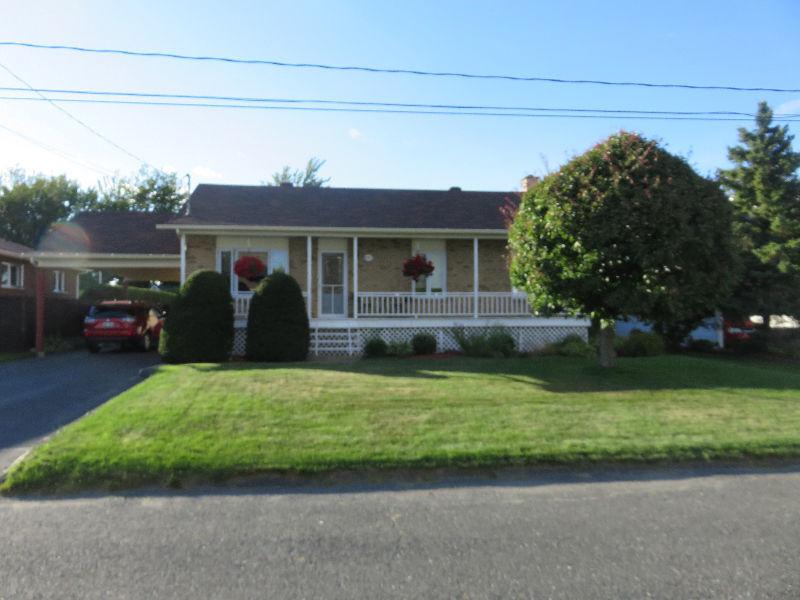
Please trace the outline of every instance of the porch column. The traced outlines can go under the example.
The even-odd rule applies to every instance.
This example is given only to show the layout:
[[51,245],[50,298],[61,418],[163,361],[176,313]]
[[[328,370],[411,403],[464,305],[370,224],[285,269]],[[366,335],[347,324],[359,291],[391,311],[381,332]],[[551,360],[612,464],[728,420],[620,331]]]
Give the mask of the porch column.
[[473,238],[473,318],[478,318],[479,314],[478,306],[479,296],[479,268],[478,264],[479,258],[479,249],[478,238]]
[[307,313],[309,321],[311,320],[312,316],[312,237],[309,235],[306,240],[306,250],[307,254],[306,259],[307,264],[306,283],[306,288],[307,292],[306,297]]
[[37,266],[35,279],[36,318],[35,341],[35,348],[38,357],[44,357],[45,309],[45,276],[44,269]]
[[353,242],[353,317],[358,319],[358,261],[359,254],[358,249],[358,237],[354,235]]
[[180,281],[182,286],[186,279],[186,239],[185,234],[181,234],[180,241]]

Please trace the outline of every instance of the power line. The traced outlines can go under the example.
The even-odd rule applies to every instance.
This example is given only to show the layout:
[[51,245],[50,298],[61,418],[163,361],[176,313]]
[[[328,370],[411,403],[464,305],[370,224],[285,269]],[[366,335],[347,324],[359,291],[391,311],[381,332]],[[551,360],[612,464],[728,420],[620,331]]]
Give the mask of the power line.
[[[750,119],[735,117],[723,117],[636,115],[555,113],[530,113],[440,110],[418,110],[375,108],[310,107],[292,106],[275,106],[256,104],[243,104],[192,102],[166,102],[139,100],[121,100],[86,98],[61,98],[59,102],[137,106],[215,108],[259,110],[322,112],[428,115],[511,117],[522,118],[554,118],[599,119],[652,120],[677,121],[695,121],[712,122],[717,121],[750,122]],[[19,101],[42,101],[40,97],[0,96],[0,100]],[[775,122],[798,122],[800,119],[784,118],[776,118]]]
[[85,160],[74,157],[67,153],[54,147],[39,141],[29,136],[7,126],[0,124],[0,129],[4,130],[26,141],[47,151],[57,155],[75,164],[91,170],[104,176],[113,175],[113,172],[110,170]]
[[0,67],[13,77],[39,96],[41,100],[48,103],[97,137],[134,159],[138,162],[146,166],[150,166],[146,161],[126,149],[98,131],[94,128],[71,113],[51,99],[39,92],[29,83],[4,64],[0,63]]
[[550,83],[655,88],[665,88],[695,90],[708,90],[746,92],[799,93],[800,88],[750,87],[727,85],[700,85],[680,83],[663,83],[628,81],[617,81],[586,79],[576,79],[498,74],[484,74],[446,71],[430,71],[415,69],[383,68],[362,66],[291,62],[263,59],[255,59],[202,55],[191,55],[167,52],[149,51],[137,51],[103,48],[91,48],[71,45],[39,44],[27,42],[7,41],[0,41],[0,46],[8,46],[47,50],[60,50],[87,53],[152,58],[162,58],[188,61],[217,62],[235,64],[342,71],[471,79]]
[[[657,115],[684,115],[741,116],[755,118],[755,114],[750,112],[728,111],[682,111],[618,109],[550,107],[511,106],[455,104],[432,104],[329,99],[307,99],[188,94],[145,92],[135,92],[56,88],[37,88],[31,91],[52,94],[61,94],[115,97],[158,98],[193,100],[212,100],[233,102],[307,104],[342,105],[388,107],[469,110],[488,110],[548,112],[602,113]],[[15,92],[28,92],[27,88],[11,87],[0,87],[0,91]],[[800,114],[780,114],[775,117],[800,117]]]

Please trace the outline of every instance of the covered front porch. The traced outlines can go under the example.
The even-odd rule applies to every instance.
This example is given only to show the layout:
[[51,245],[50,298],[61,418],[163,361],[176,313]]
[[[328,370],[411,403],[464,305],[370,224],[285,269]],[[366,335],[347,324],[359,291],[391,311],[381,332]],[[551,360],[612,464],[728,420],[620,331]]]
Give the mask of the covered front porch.
[[[504,238],[383,237],[373,236],[336,237],[307,235],[282,238],[275,236],[212,236],[186,235],[184,243],[187,250],[183,276],[214,261],[217,269],[229,278],[237,321],[246,322],[255,283],[245,280],[234,272],[238,260],[252,256],[258,258],[268,273],[280,268],[292,275],[301,287],[310,321],[353,319],[520,318],[532,317],[526,294],[513,290],[509,282]],[[417,255],[423,255],[434,264],[431,275],[415,280],[403,274],[403,261]]]

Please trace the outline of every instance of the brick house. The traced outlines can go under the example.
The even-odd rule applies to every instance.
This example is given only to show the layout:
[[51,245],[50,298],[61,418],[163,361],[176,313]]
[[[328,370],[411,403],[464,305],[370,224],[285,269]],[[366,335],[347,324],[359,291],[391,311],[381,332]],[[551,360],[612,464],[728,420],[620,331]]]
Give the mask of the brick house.
[[37,282],[41,280],[42,295],[50,305],[52,316],[47,334],[75,335],[79,329],[75,322],[78,290],[78,271],[69,267],[49,268],[40,266],[36,258],[36,251],[32,248],[0,238],[0,351],[20,351],[29,349],[34,346]]
[[[435,334],[440,349],[457,349],[452,333],[455,327],[478,331],[501,325],[515,336],[519,349],[530,350],[574,333],[586,338],[589,322],[584,319],[532,315],[526,295],[512,289],[508,274],[507,231],[502,209],[517,200],[515,193],[461,191],[336,188],[308,188],[201,184],[195,189],[180,216],[140,213],[83,214],[53,228],[36,251],[36,260],[50,268],[103,269],[132,280],[184,281],[196,269],[213,269],[227,276],[235,311],[235,354],[243,353],[249,305],[254,284],[236,276],[233,264],[243,256],[257,256],[270,272],[281,269],[296,278],[304,294],[312,331],[312,354],[360,354],[364,341],[378,335],[389,341],[408,341],[417,331]],[[402,274],[403,261],[419,253],[435,264],[433,273],[417,282]]]
[[[183,214],[157,228],[175,231],[181,242],[181,281],[197,269],[213,269],[227,275],[236,312],[235,352],[243,352],[247,317],[253,284],[236,276],[233,266],[238,258],[251,255],[260,258],[270,272],[280,268],[294,277],[302,288],[312,329],[312,354],[359,354],[365,340],[378,335],[390,341],[408,341],[417,331],[434,333],[441,349],[456,349],[453,327],[478,330],[501,325],[513,334],[520,349],[530,350],[573,333],[586,337],[589,323],[583,319],[555,317],[548,318],[532,315],[525,294],[512,289],[508,273],[507,230],[502,208],[517,200],[514,193],[490,192],[416,190],[199,185],[190,198]],[[434,263],[434,273],[418,282],[402,275],[403,261],[419,253]]]

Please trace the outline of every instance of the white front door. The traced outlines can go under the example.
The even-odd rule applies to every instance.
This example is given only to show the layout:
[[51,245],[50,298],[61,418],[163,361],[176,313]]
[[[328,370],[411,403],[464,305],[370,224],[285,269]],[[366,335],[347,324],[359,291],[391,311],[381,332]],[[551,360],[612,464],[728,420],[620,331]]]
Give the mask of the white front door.
[[319,277],[320,299],[320,315],[324,317],[347,317],[346,283],[347,261],[345,252],[329,252],[323,251],[320,255],[320,270]]

